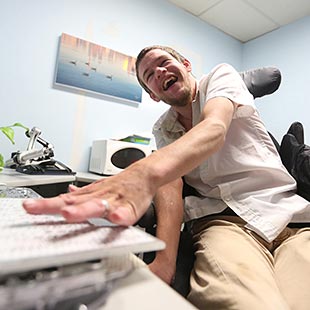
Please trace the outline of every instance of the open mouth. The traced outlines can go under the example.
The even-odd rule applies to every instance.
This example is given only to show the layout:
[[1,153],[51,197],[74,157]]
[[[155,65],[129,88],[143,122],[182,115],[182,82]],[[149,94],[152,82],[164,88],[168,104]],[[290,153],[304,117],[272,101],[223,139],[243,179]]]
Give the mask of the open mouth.
[[169,89],[177,80],[177,77],[172,77],[168,78],[168,79],[164,81],[163,86],[163,90],[165,91]]

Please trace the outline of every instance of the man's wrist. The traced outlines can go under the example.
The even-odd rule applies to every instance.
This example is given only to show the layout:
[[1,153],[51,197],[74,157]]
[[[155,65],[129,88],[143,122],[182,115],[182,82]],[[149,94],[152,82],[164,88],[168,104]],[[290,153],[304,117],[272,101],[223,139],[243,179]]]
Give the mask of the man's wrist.
[[161,250],[156,253],[156,260],[157,260],[161,262],[165,262],[163,263],[167,264],[171,266],[176,264],[177,257],[177,253],[172,253],[165,250]]

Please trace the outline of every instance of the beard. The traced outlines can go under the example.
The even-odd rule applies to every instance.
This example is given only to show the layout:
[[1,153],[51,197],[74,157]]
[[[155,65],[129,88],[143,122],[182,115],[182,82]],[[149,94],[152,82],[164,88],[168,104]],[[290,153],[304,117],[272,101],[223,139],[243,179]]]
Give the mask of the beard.
[[161,98],[162,101],[171,106],[179,107],[183,107],[192,102],[192,92],[190,87],[189,86],[185,88],[180,95],[176,97],[177,96],[170,97],[172,96],[163,96],[163,98]]

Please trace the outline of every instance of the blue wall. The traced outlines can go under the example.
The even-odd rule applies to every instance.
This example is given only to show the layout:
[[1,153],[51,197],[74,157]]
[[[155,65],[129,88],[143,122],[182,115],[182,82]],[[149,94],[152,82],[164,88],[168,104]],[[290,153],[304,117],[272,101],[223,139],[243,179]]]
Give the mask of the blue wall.
[[[212,27],[198,20],[164,0],[52,0],[3,0],[0,15],[1,26],[0,31],[1,43],[0,56],[1,61],[0,88],[0,99],[1,105],[0,126],[9,125],[15,122],[21,122],[29,127],[38,126],[42,131],[42,137],[55,145],[55,158],[65,163],[75,170],[86,171],[88,167],[89,152],[92,141],[96,139],[119,137],[134,133],[145,133],[151,131],[152,124],[167,107],[162,103],[152,102],[144,92],[141,105],[127,104],[103,98],[56,89],[53,86],[53,82],[59,37],[63,32],[135,57],[144,46],[154,44],[163,44],[175,47],[191,60],[194,68],[194,74],[198,77],[204,72],[208,71],[219,62],[229,62],[240,70],[242,63],[242,44]],[[4,137],[0,136],[0,152],[8,158],[12,151],[23,150],[27,147],[28,142],[21,130],[16,129],[16,146],[11,145]]]
[[305,130],[305,137],[307,144],[310,144],[310,100],[308,97],[308,93],[310,85],[310,17],[306,17],[295,22],[247,43],[243,46],[243,67],[247,68],[271,65],[275,65],[281,70],[282,76],[282,82],[278,91],[272,95],[262,98],[257,101],[257,105],[268,129],[272,132],[279,141],[287,131],[290,124],[295,121],[301,121]]
[[[125,54],[135,56],[144,46],[154,44],[165,44],[176,48],[192,61],[195,75],[199,77],[220,62],[229,62],[239,70],[268,65],[275,65],[281,70],[283,79],[280,88],[275,94],[257,100],[257,105],[268,129],[280,140],[292,122],[297,120],[302,122],[305,128],[306,142],[310,144],[310,132],[309,107],[307,92],[310,82],[309,74],[310,70],[309,54],[310,46],[310,16],[244,44],[242,44],[214,28],[198,20],[164,0],[52,0],[4,0],[2,4],[0,15],[0,34],[2,41],[0,52],[1,65],[0,84],[0,127],[19,121],[30,127],[36,126],[42,129],[42,137],[55,145],[55,158],[67,164],[75,170],[86,171],[91,143],[95,139],[118,137],[133,133],[147,133],[151,131],[152,124],[167,107],[163,104],[152,102],[144,92],[142,104],[136,105],[53,88],[53,82],[59,38],[62,32],[105,46]],[[16,146],[11,145],[8,140],[0,135],[0,152],[8,158],[13,151],[26,149],[28,141],[21,129],[16,129]]]

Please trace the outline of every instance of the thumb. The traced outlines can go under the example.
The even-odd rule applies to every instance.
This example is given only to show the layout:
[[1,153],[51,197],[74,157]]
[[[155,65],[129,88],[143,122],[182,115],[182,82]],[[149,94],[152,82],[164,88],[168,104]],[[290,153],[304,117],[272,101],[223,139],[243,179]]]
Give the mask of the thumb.
[[68,187],[68,191],[71,193],[76,191],[80,188],[72,184],[71,183]]
[[138,217],[133,210],[132,206],[128,207],[122,206],[120,206],[118,207],[112,211],[109,212],[111,213],[107,216],[108,220],[109,220],[113,223],[120,225],[128,226],[133,225],[137,222],[139,218]]

